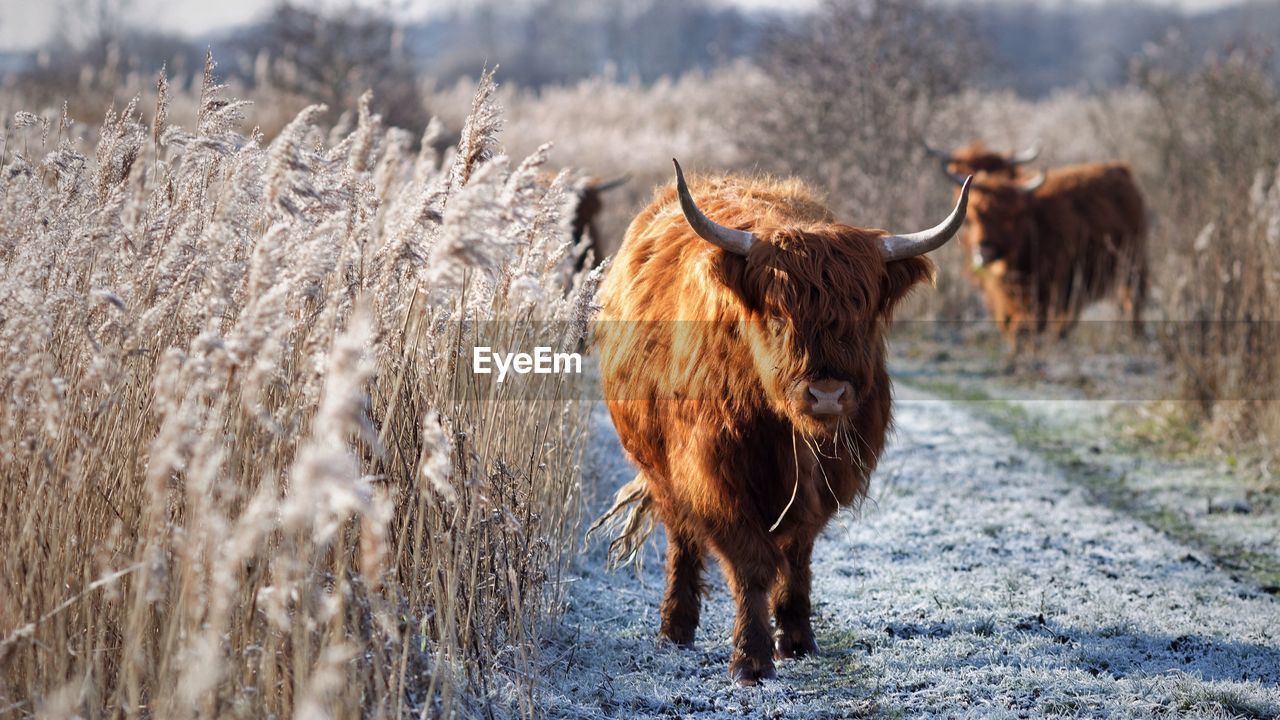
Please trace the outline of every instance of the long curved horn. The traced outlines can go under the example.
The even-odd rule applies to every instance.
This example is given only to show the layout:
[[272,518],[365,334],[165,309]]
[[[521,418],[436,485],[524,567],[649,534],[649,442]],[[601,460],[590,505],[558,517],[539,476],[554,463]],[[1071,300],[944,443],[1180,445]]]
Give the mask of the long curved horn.
[[1008,159],[1010,163],[1017,165],[1021,165],[1030,163],[1036,160],[1040,154],[1041,150],[1040,143],[1037,142],[1028,148],[1019,152],[1010,155]]
[[629,182],[631,178],[630,174],[626,174],[611,180],[591,185],[589,189],[600,193],[614,189]]
[[688,223],[700,237],[728,252],[746,256],[756,239],[752,233],[722,226],[712,221],[701,212],[692,199],[680,164],[673,158],[676,174],[678,196],[683,213]]
[[904,235],[887,235],[880,238],[880,248],[886,263],[918,256],[932,251],[943,245],[957,233],[965,221],[970,185],[973,178],[970,176],[964,180],[960,194],[955,206],[949,215],[939,224],[927,230]]
[[1034,177],[1018,186],[1018,190],[1024,193],[1031,193],[1040,188],[1045,183],[1047,176],[1044,171],[1040,171]]

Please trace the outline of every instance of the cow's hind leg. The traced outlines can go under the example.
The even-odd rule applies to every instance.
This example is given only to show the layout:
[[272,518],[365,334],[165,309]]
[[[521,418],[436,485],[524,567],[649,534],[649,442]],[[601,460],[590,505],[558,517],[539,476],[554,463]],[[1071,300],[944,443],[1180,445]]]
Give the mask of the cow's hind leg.
[[773,660],[773,647],[769,619],[769,593],[777,574],[780,563],[776,548],[765,538],[759,538],[759,542],[749,544],[738,538],[731,548],[721,548],[730,586],[737,605],[737,612],[734,630],[734,649],[730,662],[730,674],[740,685],[749,686],[776,676]]
[[774,635],[774,657],[779,660],[818,653],[811,622],[811,557],[814,539],[807,537],[793,539],[784,549],[786,562],[774,588],[773,607],[777,626]]
[[704,550],[691,534],[668,528],[667,565],[667,590],[661,605],[661,627],[659,635],[660,641],[669,641],[681,647],[692,647],[699,619],[702,586],[701,579],[704,562]]
[[1148,293],[1148,278],[1147,269],[1144,263],[1135,261],[1128,273],[1128,282],[1121,287],[1121,304],[1128,315],[1133,337],[1140,339],[1145,338],[1145,329],[1143,323],[1143,315]]

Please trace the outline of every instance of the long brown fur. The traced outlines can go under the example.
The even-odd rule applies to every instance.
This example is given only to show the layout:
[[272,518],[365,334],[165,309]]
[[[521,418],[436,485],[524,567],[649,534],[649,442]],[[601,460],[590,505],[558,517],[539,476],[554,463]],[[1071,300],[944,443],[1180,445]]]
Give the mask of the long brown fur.
[[1146,298],[1148,270],[1145,203],[1128,167],[1121,163],[1094,163],[1050,169],[1039,189],[1027,194],[1016,187],[1022,180],[979,174],[975,180],[968,210],[968,229],[962,240],[974,261],[975,273],[989,311],[1016,354],[1021,334],[1051,332],[1065,338],[1077,324],[1081,311],[1091,303],[1115,293],[1127,311],[1136,332],[1140,332],[1142,310]]
[[[683,646],[691,645],[698,622],[704,555],[710,551],[719,558],[738,606],[730,671],[742,683],[773,676],[773,655],[784,658],[816,651],[810,620],[810,556],[814,540],[834,513],[863,499],[891,423],[891,386],[885,367],[885,328],[895,304],[915,283],[932,279],[933,263],[922,257],[885,264],[875,243],[884,231],[839,225],[814,192],[801,183],[730,176],[694,179],[690,189],[700,208],[716,223],[753,232],[758,240],[747,257],[726,253],[697,236],[683,217],[673,186],[664,187],[632,223],[601,290],[602,316],[597,338],[606,398],[618,435],[644,481],[643,497],[667,532],[667,591],[661,606],[661,637]],[[787,398],[795,385],[823,376],[850,382],[857,408],[832,428],[793,409]],[[777,620],[771,643],[769,613]]]

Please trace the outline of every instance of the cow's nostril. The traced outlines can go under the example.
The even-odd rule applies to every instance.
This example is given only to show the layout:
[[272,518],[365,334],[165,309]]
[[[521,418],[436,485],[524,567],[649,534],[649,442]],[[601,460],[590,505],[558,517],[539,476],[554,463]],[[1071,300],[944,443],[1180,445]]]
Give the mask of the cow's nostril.
[[824,390],[810,384],[808,391],[814,400],[821,401],[838,401],[844,394],[846,387],[842,384],[831,390]]
[[849,412],[852,398],[852,389],[849,383],[845,381],[827,378],[805,383],[803,392],[797,388],[797,400],[801,406],[801,411],[811,416],[828,418],[843,415]]

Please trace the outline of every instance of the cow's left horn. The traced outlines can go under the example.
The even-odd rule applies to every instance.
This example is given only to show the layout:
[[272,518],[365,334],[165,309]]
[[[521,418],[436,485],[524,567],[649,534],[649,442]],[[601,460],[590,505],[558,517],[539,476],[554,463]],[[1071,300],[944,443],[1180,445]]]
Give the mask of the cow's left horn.
[[1017,187],[1022,193],[1031,193],[1040,188],[1045,183],[1047,176],[1045,172],[1040,171],[1034,177]]
[[953,210],[941,223],[930,229],[905,235],[888,235],[880,238],[880,248],[885,262],[891,262],[921,255],[933,251],[947,242],[959,231],[965,219],[972,176],[968,176],[964,181],[959,197]]
[[1040,144],[1036,143],[1026,149],[1016,153],[1009,157],[1009,161],[1015,165],[1020,165],[1030,163],[1036,160],[1040,154],[1041,150]]
[[702,213],[692,199],[680,164],[673,158],[676,174],[678,196],[683,213],[688,223],[700,237],[728,252],[746,256],[755,241],[754,235],[749,232],[726,227],[713,222]]

